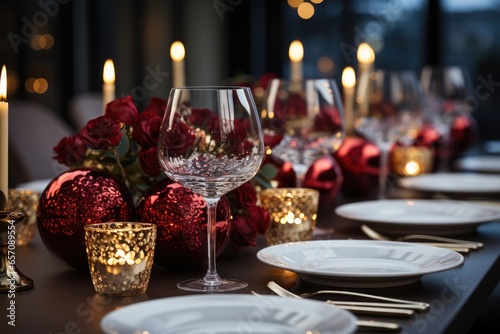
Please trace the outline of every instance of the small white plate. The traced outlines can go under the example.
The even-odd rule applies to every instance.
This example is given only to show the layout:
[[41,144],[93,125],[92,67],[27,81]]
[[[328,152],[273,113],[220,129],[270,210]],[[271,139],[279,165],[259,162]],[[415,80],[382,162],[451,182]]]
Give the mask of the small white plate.
[[462,201],[446,200],[399,200],[380,200],[359,202],[342,205],[336,208],[336,214],[342,217],[358,221],[366,222],[366,224],[379,232],[398,234],[410,234],[414,233],[438,235],[460,235],[474,232],[479,224],[500,220],[500,206],[496,210],[493,206],[477,205]]
[[101,328],[107,334],[160,333],[219,334],[242,333],[263,334],[286,333],[309,333],[342,334],[353,333],[356,329],[356,317],[349,312],[320,301],[288,298],[267,295],[257,296],[246,294],[234,294],[220,295],[195,295],[165,298],[143,302],[124,307],[108,314],[101,320]]
[[500,173],[500,156],[471,156],[469,157],[465,157],[456,161],[455,163],[455,167],[460,170],[474,172]]
[[487,193],[500,193],[500,175],[465,173],[436,173],[434,174],[426,174],[417,176],[401,178],[398,183],[404,188],[423,191],[441,192],[470,194]]
[[442,271],[457,267],[463,263],[464,257],[457,252],[441,248],[403,242],[366,240],[312,240],[314,241],[287,243],[266,247],[257,253],[258,259],[267,264],[280,268],[296,272],[303,280],[318,284],[341,287],[356,287],[369,288],[390,287],[411,284],[419,281],[423,275]]

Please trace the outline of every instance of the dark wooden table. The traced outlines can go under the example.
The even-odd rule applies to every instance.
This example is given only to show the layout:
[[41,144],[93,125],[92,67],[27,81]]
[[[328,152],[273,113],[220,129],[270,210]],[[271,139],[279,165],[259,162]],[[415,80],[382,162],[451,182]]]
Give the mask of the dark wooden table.
[[[16,248],[16,260],[18,268],[35,281],[35,287],[30,290],[17,292],[15,296],[15,327],[8,325],[8,306],[11,299],[5,294],[0,295],[0,333],[50,333],[54,334],[101,333],[100,321],[104,315],[120,307],[135,303],[154,299],[189,294],[176,288],[176,283],[184,279],[203,276],[204,272],[192,273],[175,272],[155,267],[146,294],[133,297],[108,297],[97,295],[94,291],[89,274],[69,268],[49,253],[38,236],[30,246]],[[424,301],[431,304],[431,309],[427,312],[418,314],[409,318],[387,317],[359,317],[365,319],[395,322],[402,326],[402,333],[466,333],[480,312],[484,304],[500,279],[500,221],[479,226],[476,234],[461,237],[484,242],[484,248],[466,255],[464,264],[457,268],[443,272],[425,275],[419,283],[398,287],[370,289],[355,289],[356,291],[381,294],[386,296]],[[224,254],[218,260],[218,270],[221,276],[241,279],[249,282],[249,287],[236,293],[249,293],[253,291],[263,294],[272,294],[266,286],[268,281],[273,280],[286,287],[297,292],[303,292],[317,290],[324,287],[301,281],[295,273],[275,268],[262,263],[254,255],[264,244],[261,239],[261,247],[249,248],[237,254]],[[360,231],[358,223],[343,219],[335,215],[332,208],[330,212],[321,212],[319,225],[326,228],[333,228],[334,232],[327,238],[338,239],[367,239]]]

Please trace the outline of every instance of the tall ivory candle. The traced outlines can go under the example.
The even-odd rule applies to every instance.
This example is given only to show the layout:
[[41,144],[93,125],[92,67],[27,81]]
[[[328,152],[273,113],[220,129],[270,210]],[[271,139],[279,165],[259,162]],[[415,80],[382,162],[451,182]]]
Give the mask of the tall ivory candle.
[[354,131],[354,124],[353,126],[354,118],[354,110],[353,108],[355,91],[356,79],[355,72],[352,67],[346,67],[343,71],[342,75],[342,79],[344,107],[346,127],[346,135],[353,135]]
[[9,188],[8,179],[8,114],[7,91],[7,74],[5,65],[3,65],[0,76],[0,190],[4,193],[6,200],[8,197],[8,186]]
[[179,41],[175,41],[171,46],[170,51],[172,62],[172,87],[181,87],[185,86],[185,70],[184,66],[185,50],[183,43]]
[[104,65],[103,72],[103,115],[105,112],[107,104],[115,99],[115,71],[113,62],[111,59],[107,59]]

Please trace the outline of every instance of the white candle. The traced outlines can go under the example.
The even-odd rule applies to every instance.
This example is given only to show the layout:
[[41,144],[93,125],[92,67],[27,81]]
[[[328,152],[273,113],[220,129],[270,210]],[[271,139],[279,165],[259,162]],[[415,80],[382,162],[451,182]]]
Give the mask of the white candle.
[[358,93],[356,99],[359,106],[359,112],[365,115],[367,114],[369,105],[370,89],[369,81],[371,72],[373,71],[373,67],[375,56],[373,49],[366,43],[361,43],[358,48],[357,52],[358,66],[358,77],[359,81],[358,86]]
[[106,107],[107,104],[115,99],[115,71],[113,62],[111,59],[107,59],[104,65],[103,74],[103,113],[105,113]]
[[346,127],[346,135],[353,135],[354,131],[353,124],[354,121],[353,110],[354,97],[356,81],[355,70],[351,67],[346,67],[343,71],[342,76],[343,96]]
[[0,80],[0,191],[2,191],[6,199],[8,198],[8,186],[9,188],[8,179],[8,112],[7,93],[7,74],[5,65],[4,64],[1,71]]
[[290,45],[289,49],[290,67],[290,80],[294,83],[300,85],[299,81],[302,79],[302,60],[304,55],[304,51],[302,43],[298,40],[294,40]]
[[185,49],[183,43],[179,41],[175,41],[171,46],[170,50],[170,54],[172,59],[172,83],[173,87],[181,87],[185,86],[185,71],[184,67]]

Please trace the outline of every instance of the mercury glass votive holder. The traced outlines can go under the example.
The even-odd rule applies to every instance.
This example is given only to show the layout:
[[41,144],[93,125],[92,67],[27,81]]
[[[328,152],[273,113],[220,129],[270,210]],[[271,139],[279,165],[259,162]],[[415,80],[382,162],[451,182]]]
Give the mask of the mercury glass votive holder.
[[290,242],[311,240],[316,223],[319,198],[319,193],[317,190],[305,188],[269,188],[260,192],[260,205],[268,211],[270,216],[270,224],[265,234],[267,244],[271,245]]
[[393,148],[391,155],[391,159],[392,171],[399,176],[414,176],[429,173],[432,171],[433,159],[433,153],[430,148],[422,146],[397,146]]
[[31,189],[8,189],[8,210],[18,212],[22,212],[26,214],[26,218],[16,227],[16,246],[25,246],[32,242],[36,231],[36,223],[37,219],[36,215],[39,199],[39,192]]
[[91,278],[96,292],[100,294],[119,296],[131,296],[145,293],[147,289],[153,264],[157,229],[155,224],[136,222],[110,222],[108,223],[86,224],[84,228],[86,248]]

